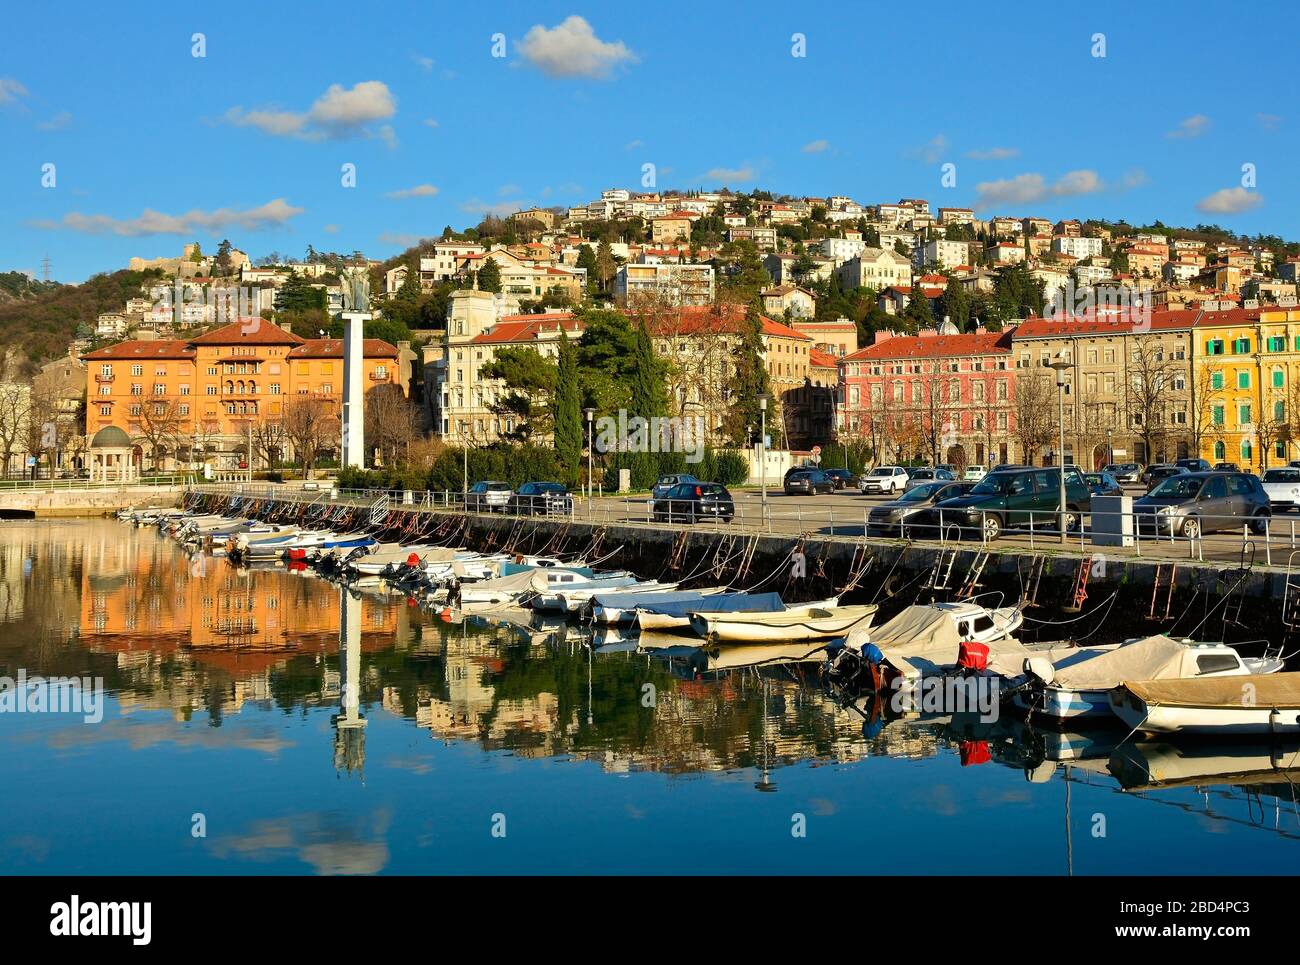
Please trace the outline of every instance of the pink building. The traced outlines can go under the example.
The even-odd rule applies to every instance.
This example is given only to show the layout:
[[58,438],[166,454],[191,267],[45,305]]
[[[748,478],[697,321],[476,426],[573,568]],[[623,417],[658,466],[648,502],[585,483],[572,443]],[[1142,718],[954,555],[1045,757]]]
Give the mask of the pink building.
[[865,441],[871,446],[878,463],[919,459],[958,466],[999,464],[1011,461],[1015,427],[1014,394],[1015,371],[1011,353],[1011,331],[987,332],[981,329],[973,333],[946,335],[930,331],[913,337],[887,331],[876,332],[873,344],[839,360],[838,428],[840,441]]

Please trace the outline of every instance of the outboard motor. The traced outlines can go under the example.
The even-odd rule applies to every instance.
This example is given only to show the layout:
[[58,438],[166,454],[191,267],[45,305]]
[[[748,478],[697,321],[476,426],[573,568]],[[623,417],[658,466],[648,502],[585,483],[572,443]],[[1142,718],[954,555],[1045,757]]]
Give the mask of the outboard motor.
[[884,655],[874,643],[866,643],[859,652],[845,645],[844,639],[837,639],[827,645],[828,658],[826,671],[829,680],[834,684],[850,692],[878,691],[881,678],[880,667]]

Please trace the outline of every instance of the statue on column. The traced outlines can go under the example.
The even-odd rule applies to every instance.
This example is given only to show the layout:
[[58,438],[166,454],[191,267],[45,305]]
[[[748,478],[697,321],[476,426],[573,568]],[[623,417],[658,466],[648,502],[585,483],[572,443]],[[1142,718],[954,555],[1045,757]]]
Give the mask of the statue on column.
[[341,273],[342,292],[345,312],[364,313],[369,312],[370,279],[369,268],[364,265],[359,266],[348,266]]

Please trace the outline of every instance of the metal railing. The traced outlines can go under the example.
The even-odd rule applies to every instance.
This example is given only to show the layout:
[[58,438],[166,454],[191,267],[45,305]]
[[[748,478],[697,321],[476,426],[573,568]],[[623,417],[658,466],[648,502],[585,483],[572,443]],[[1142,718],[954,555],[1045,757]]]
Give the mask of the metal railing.
[[185,474],[158,474],[141,476],[128,480],[92,480],[88,478],[54,479],[10,479],[0,480],[0,493],[9,492],[42,492],[115,489],[135,487],[184,487],[193,484],[194,476]]
[[[511,492],[504,501],[456,491],[365,490],[333,489],[324,481],[318,491],[284,485],[235,483],[195,483],[192,491],[306,503],[320,502],[391,513],[413,511],[468,513],[481,516],[565,519],[604,525],[699,527],[715,531],[739,531],[780,536],[817,535],[847,539],[866,538],[898,543],[1005,545],[1008,550],[1026,546],[1034,552],[1062,551],[1089,556],[1113,554],[1167,560],[1257,560],[1271,566],[1274,553],[1300,550],[1300,512],[1250,518],[1197,513],[1195,527],[1161,525],[1159,514],[1139,507],[1127,513],[1105,512],[1109,524],[1127,518],[1122,540],[1107,539],[1100,531],[1115,532],[1116,525],[1101,526],[1103,513],[1081,513],[1062,542],[1058,511],[1032,510],[1005,519],[999,514],[930,507],[924,520],[872,523],[871,509],[879,502],[852,492],[819,496],[812,502],[784,504],[786,497],[773,497],[762,503],[755,493],[736,493],[728,511],[718,511],[683,501],[675,503],[645,495],[590,498],[579,492],[563,495],[525,496]],[[999,516],[996,533],[985,523],[992,516]]]

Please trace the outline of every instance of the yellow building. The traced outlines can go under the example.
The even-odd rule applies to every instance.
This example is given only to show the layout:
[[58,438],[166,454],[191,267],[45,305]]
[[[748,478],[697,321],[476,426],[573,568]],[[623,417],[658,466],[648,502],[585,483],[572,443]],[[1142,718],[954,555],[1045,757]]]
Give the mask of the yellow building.
[[1243,468],[1264,469],[1300,456],[1300,327],[1300,308],[1264,308],[1205,313],[1196,323],[1195,382],[1199,416],[1205,427],[1201,435],[1200,456],[1212,462],[1235,462]]

